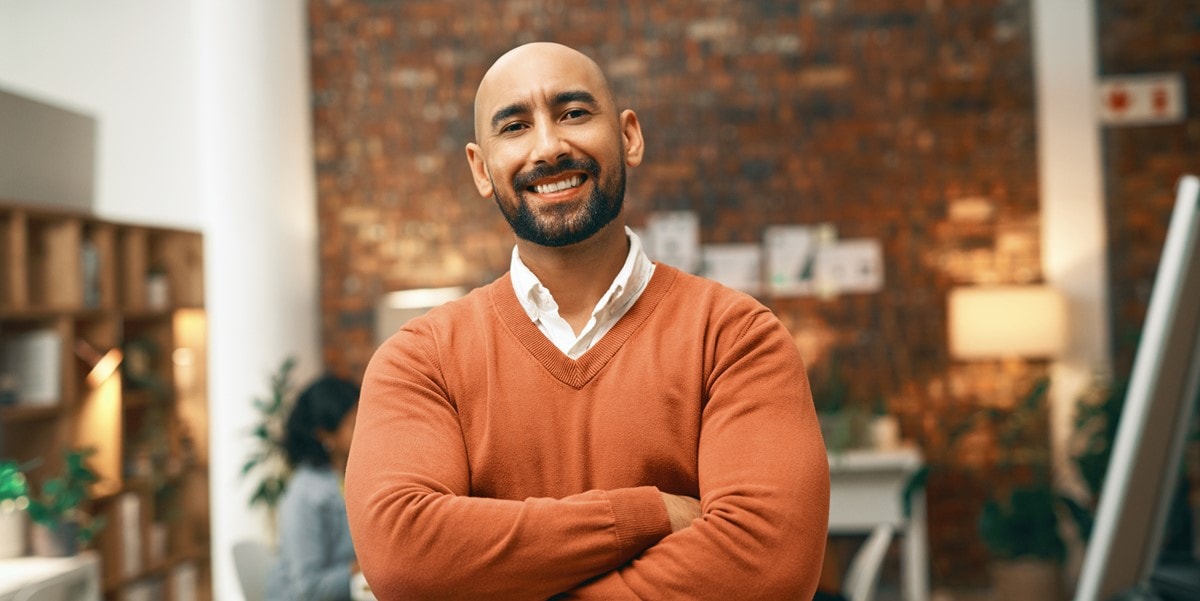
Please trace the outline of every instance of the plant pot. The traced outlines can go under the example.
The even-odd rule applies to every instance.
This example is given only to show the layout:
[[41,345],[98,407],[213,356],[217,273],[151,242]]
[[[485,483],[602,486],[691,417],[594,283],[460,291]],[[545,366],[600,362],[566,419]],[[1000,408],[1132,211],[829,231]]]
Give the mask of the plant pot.
[[0,559],[19,557],[25,555],[26,551],[27,511],[16,507],[14,503],[6,501],[0,505]]
[[1042,601],[1058,601],[1063,599],[1063,594],[1060,565],[1055,561],[1040,559],[1016,559],[1012,560],[996,560],[992,562],[990,568],[993,586],[994,598],[1000,600]]
[[31,539],[34,554],[39,556],[54,557],[62,557],[75,555],[78,550],[78,524],[70,522],[56,524],[52,528],[42,524],[34,524]]

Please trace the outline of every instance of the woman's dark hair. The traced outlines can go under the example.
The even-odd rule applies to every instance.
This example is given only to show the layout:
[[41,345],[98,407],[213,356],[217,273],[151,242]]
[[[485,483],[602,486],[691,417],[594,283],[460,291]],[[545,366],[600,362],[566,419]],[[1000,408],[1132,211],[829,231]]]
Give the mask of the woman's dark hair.
[[322,468],[330,463],[330,456],[316,436],[316,430],[335,431],[343,418],[358,403],[359,387],[352,382],[330,375],[325,375],[314,381],[299,394],[286,422],[283,440],[283,445],[288,463],[294,468],[304,464]]

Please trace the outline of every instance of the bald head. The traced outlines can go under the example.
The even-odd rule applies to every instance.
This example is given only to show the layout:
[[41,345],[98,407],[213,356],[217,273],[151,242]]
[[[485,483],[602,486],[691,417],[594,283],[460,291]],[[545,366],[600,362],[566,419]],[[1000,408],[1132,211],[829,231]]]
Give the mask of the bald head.
[[599,66],[590,58],[575,49],[560,44],[548,42],[534,42],[514,48],[497,59],[482,78],[475,99],[475,138],[481,142],[494,123],[523,102],[528,102],[528,95],[555,89],[560,90],[573,89],[594,95],[596,101],[611,109],[615,109],[613,95],[607,80]]

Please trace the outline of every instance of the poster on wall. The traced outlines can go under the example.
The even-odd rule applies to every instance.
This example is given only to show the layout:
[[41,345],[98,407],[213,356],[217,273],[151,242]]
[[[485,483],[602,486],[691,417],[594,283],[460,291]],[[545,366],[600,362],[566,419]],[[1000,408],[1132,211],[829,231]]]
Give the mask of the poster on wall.
[[766,255],[767,286],[770,293],[776,296],[811,296],[830,297],[838,294],[879,292],[883,287],[884,279],[882,246],[878,240],[865,238],[838,240],[835,228],[830,224],[815,225],[788,225],[767,227],[764,233],[764,247]]
[[817,281],[828,282],[834,291],[839,294],[854,293],[871,293],[880,291],[883,287],[884,277],[882,249],[879,240],[863,238],[839,240],[822,248],[817,261]]
[[1183,78],[1180,73],[1153,73],[1147,74],[1109,76],[1100,78],[1097,88],[1098,98],[1098,115],[1102,124],[1110,126],[1134,126],[1179,123],[1186,118],[1186,101]]
[[647,217],[643,240],[646,252],[650,259],[671,265],[689,273],[698,273],[701,266],[701,254],[699,246],[700,232],[699,216],[694,212],[688,211],[654,212]]
[[703,246],[702,253],[703,275],[726,286],[754,295],[760,294],[762,287],[762,254],[760,244],[710,244]]
[[832,225],[778,225],[764,228],[763,242],[766,260],[767,284],[768,291],[775,296],[807,296],[832,293],[829,283],[819,280],[817,267],[819,252],[836,238],[836,232]]

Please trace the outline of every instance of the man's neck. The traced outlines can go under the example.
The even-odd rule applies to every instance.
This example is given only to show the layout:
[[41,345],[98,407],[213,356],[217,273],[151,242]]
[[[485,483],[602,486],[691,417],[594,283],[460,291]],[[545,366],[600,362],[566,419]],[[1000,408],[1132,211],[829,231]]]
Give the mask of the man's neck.
[[625,263],[629,250],[629,242],[622,219],[617,218],[586,241],[563,247],[549,247],[537,245],[521,239],[517,240],[518,252],[522,261],[552,295],[559,308],[559,313],[578,334],[587,323],[596,304],[607,291]]

